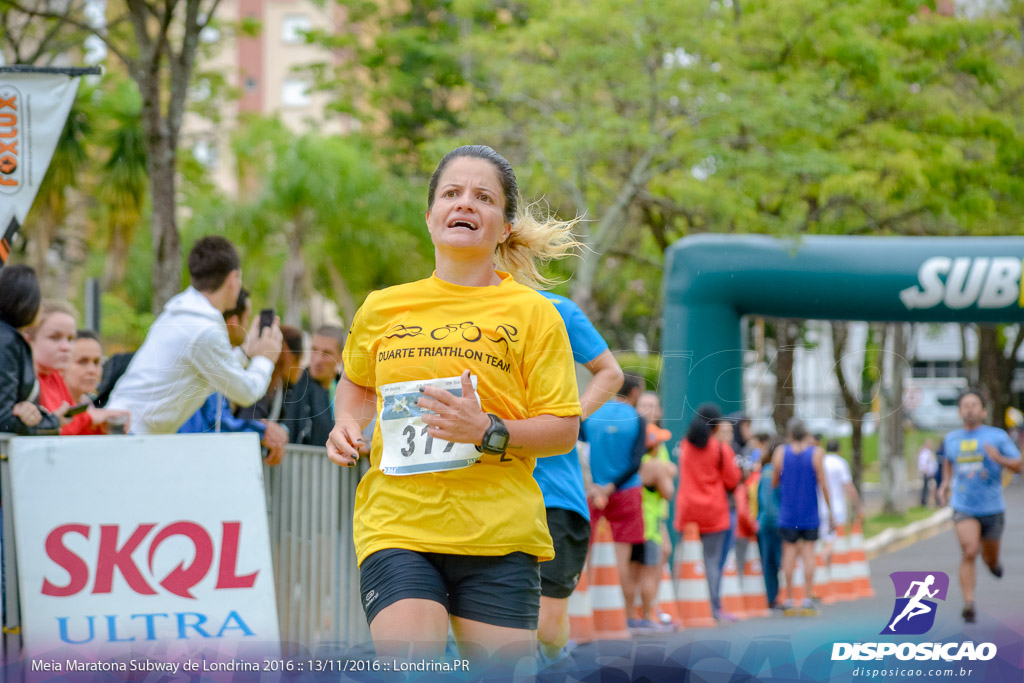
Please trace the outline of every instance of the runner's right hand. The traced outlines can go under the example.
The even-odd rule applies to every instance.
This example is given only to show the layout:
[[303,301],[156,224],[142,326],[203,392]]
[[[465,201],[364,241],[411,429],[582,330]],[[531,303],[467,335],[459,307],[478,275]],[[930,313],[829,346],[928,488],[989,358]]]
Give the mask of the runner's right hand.
[[353,466],[359,456],[359,448],[363,441],[358,422],[354,419],[339,419],[336,423],[330,434],[326,445],[328,457],[334,463],[343,466]]

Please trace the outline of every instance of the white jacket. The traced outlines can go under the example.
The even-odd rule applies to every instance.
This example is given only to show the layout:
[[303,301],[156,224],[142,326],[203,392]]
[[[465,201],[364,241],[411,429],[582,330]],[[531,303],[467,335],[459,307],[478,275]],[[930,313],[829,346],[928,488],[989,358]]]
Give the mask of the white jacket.
[[198,291],[190,287],[169,301],[148,332],[144,342],[113,389],[107,408],[131,411],[131,432],[135,434],[175,434],[182,424],[201,407],[209,395],[217,391],[224,393],[231,401],[243,406],[251,405],[264,396],[269,385],[274,365],[269,359],[260,356],[253,359],[246,370],[230,343],[223,315]]

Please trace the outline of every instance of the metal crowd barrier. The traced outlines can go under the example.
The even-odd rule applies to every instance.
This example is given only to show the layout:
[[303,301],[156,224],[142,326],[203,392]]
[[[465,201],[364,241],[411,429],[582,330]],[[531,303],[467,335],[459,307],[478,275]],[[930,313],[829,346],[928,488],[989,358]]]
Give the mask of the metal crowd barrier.
[[[314,651],[318,645],[360,644],[369,642],[370,635],[361,606],[357,567],[352,535],[352,523],[356,485],[368,466],[364,457],[355,469],[338,467],[328,460],[324,448],[289,446],[282,464],[263,469],[278,613],[283,653],[286,657],[302,648]],[[3,653],[5,662],[19,658],[21,647],[18,585],[12,516],[8,453],[12,435],[0,433],[0,484],[2,497],[4,594]]]
[[11,496],[8,456],[11,434],[0,434],[0,502],[6,503],[4,507],[0,507],[3,535],[0,539],[0,546],[2,553],[3,589],[0,598],[3,602],[3,663],[18,658],[21,648],[20,613],[17,593],[18,587],[13,525],[13,516],[9,513]]
[[291,644],[313,649],[320,643],[359,643],[369,641],[370,635],[361,606],[357,567],[352,535],[352,522],[356,487],[360,476],[368,465],[362,458],[359,468],[341,468],[326,458],[326,449],[303,446],[288,446],[283,462],[275,467],[265,467],[265,487],[281,637],[286,654]]

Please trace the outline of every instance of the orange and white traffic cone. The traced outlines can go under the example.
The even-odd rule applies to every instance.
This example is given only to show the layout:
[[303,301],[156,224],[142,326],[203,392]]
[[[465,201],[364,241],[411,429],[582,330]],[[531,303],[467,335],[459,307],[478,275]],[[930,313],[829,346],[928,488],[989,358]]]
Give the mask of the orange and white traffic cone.
[[704,628],[714,626],[715,621],[712,615],[709,589],[703,563],[702,545],[698,526],[694,522],[685,526],[683,542],[678,546],[676,562],[678,569],[676,581],[676,595],[684,628]]
[[741,584],[746,612],[749,617],[765,617],[771,614],[768,604],[761,562],[755,551],[753,558],[746,560],[744,572],[741,578]]
[[853,589],[853,593],[856,598],[873,597],[875,594],[871,585],[870,572],[865,550],[862,526],[859,521],[854,521],[851,532],[850,547],[850,560],[849,565],[851,570]]
[[846,601],[855,599],[850,563],[849,540],[845,525],[839,525],[837,529],[837,537],[835,543],[831,568],[834,588],[834,597],[836,601]]
[[590,549],[590,581],[589,592],[592,606],[595,635],[597,639],[629,639],[626,608],[616,560],[615,549],[610,527],[606,519],[601,519],[598,524],[595,540]]
[[666,561],[662,566],[662,576],[658,586],[658,590],[656,599],[658,616],[659,621],[663,619],[662,615],[666,615],[671,620],[671,624],[678,629],[682,624],[681,614],[677,600],[676,594],[668,564]]
[[734,550],[730,549],[724,566],[721,587],[721,603],[722,611],[738,618],[746,618],[746,607],[739,580]]
[[595,639],[595,629],[593,612],[588,584],[588,577],[589,567],[585,566],[580,576],[578,584],[569,598],[568,607],[568,613],[570,625],[570,638],[577,643],[589,642]]

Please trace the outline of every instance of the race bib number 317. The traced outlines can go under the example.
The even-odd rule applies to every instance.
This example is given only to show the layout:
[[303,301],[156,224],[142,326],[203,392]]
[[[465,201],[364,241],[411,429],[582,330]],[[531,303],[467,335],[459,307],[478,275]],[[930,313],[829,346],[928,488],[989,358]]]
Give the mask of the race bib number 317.
[[[419,387],[429,386],[443,389],[457,396],[462,396],[461,377],[453,377],[401,382],[384,385],[380,388],[382,403],[379,418],[382,441],[382,454],[380,468],[382,474],[400,476],[451,470],[468,467],[475,463],[481,455],[474,444],[453,443],[432,437],[427,435],[427,426],[422,420],[422,415],[429,412],[416,405],[421,395]],[[474,389],[478,386],[475,374],[471,379]]]

